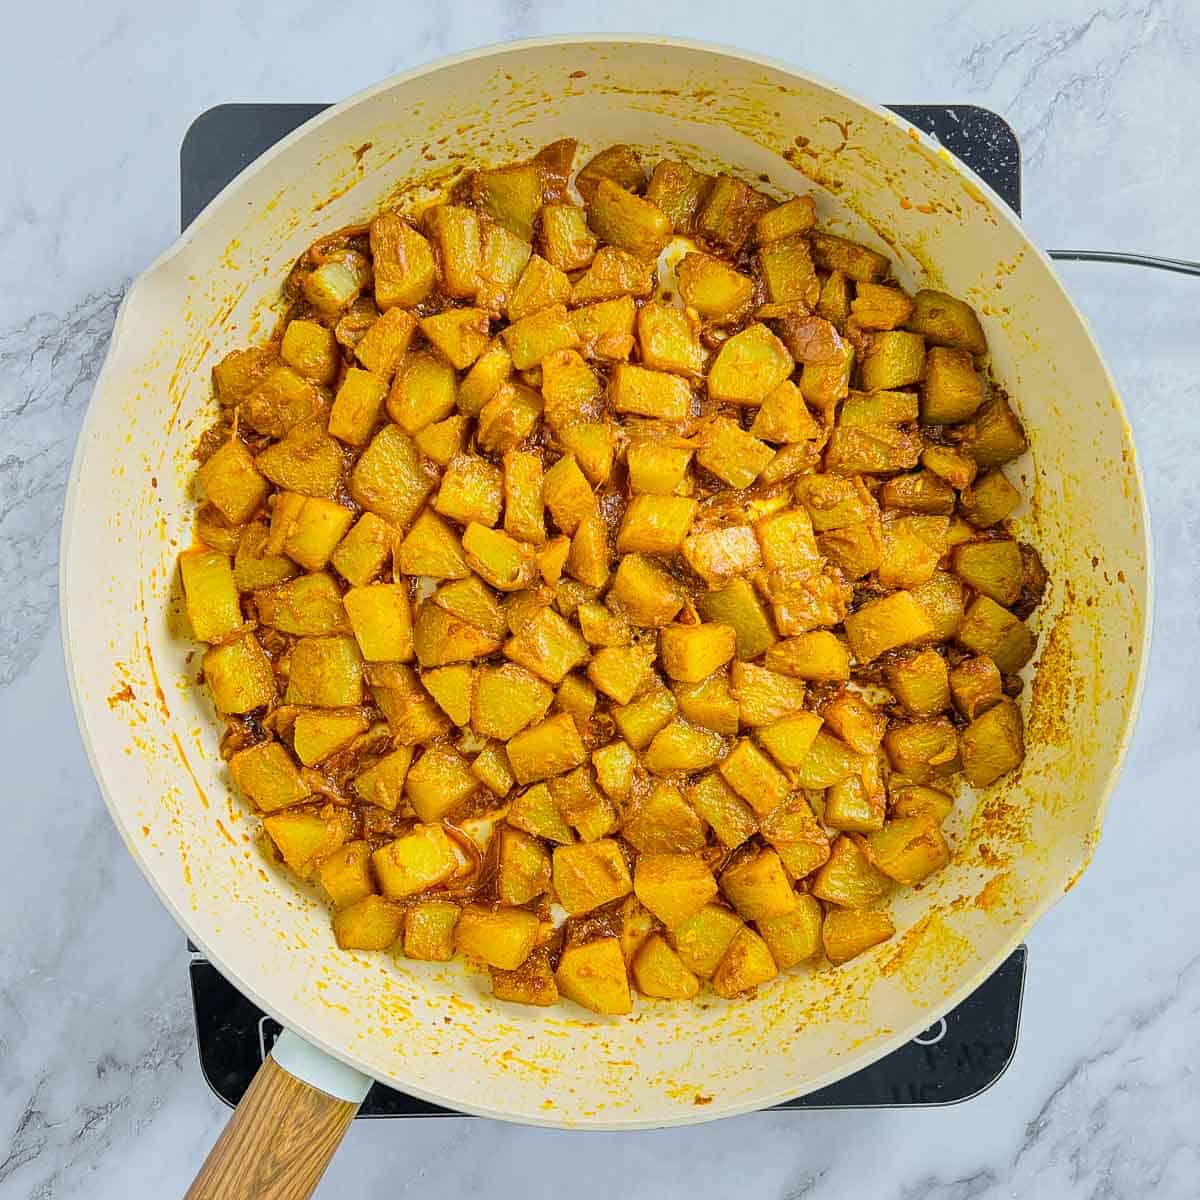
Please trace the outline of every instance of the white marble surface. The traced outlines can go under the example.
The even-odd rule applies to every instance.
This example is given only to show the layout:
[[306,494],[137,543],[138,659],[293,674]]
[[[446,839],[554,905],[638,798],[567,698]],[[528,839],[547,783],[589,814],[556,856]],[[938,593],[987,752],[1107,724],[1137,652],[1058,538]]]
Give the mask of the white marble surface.
[[[111,1199],[180,1194],[226,1116],[201,1079],[194,1048],[182,939],[120,847],[88,772],[70,714],[56,626],[55,565],[61,495],[76,432],[123,288],[176,235],[178,142],[193,116],[221,100],[333,100],[393,71],[472,45],[529,35],[600,27],[680,34],[746,46],[842,81],[881,101],[970,101],[998,109],[1016,126],[1025,147],[1026,222],[1042,245],[1127,248],[1200,257],[1197,223],[1200,11],[1186,0],[1124,4],[928,1],[922,5],[680,2],[549,5],[538,2],[332,5],[224,0],[190,5],[49,0],[6,10],[0,110],[6,168],[0,178],[0,580],[0,749],[9,780],[0,836],[0,873],[9,899],[0,912],[0,1197]],[[1153,506],[1159,593],[1155,647],[1141,724],[1091,872],[1033,934],[1021,1045],[1009,1073],[980,1100],[946,1110],[761,1115],[678,1132],[625,1135],[554,1134],[470,1120],[359,1124],[330,1171],[320,1195],[508,1196],[527,1189],[534,1166],[577,1197],[723,1196],[969,1200],[1017,1196],[1188,1199],[1200,1193],[1200,928],[1195,868],[1200,812],[1193,790],[1200,767],[1195,681],[1200,532],[1199,280],[1082,264],[1063,269],[1119,380],[1137,436]]]

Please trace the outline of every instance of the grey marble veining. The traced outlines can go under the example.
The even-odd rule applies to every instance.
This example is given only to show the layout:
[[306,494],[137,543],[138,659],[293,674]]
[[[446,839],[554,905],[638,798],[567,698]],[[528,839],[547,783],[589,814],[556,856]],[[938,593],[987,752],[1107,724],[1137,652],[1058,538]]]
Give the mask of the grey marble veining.
[[[589,28],[638,29],[740,44],[836,79],[879,101],[974,101],[1005,113],[1024,141],[1026,223],[1042,244],[1200,256],[1194,201],[1200,187],[1194,132],[1200,112],[1200,14],[1188,2],[967,4],[938,0],[919,6],[657,3],[475,5],[452,0],[424,8],[378,3],[338,7],[227,0],[184,8],[122,0],[84,7],[57,1],[6,12],[7,57],[0,87],[7,170],[0,179],[0,229],[7,285],[0,289],[0,725],[8,791],[0,858],[8,899],[0,913],[0,1197],[106,1200],[180,1194],[226,1116],[201,1080],[193,1045],[182,938],[127,858],[105,815],[74,732],[56,633],[56,554],[62,492],[79,423],[125,286],[175,235],[177,145],[191,117],[220,100],[327,100],[437,55],[504,38]],[[1009,1073],[982,1098],[948,1110],[760,1114],[698,1129],[631,1135],[556,1134],[468,1120],[359,1124],[319,1194],[448,1197],[523,1194],[532,1165],[577,1198],[739,1195],[811,1200],[871,1194],[885,1200],[996,1200],[1019,1197],[1189,1200],[1200,1193],[1200,951],[1194,862],[1200,835],[1200,710],[1194,701],[1200,584],[1200,401],[1196,281],[1108,267],[1068,264],[1062,272],[1116,373],[1138,440],[1153,512],[1158,580],[1156,639],[1142,720],[1091,871],[1033,933],[1021,1045]]]

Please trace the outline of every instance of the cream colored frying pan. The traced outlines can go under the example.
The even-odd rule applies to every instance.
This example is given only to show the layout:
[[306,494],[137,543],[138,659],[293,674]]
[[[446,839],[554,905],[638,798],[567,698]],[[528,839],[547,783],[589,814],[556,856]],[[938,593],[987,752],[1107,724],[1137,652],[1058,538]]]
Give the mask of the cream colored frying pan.
[[[191,1194],[302,1196],[314,1185],[371,1078],[455,1109],[527,1123],[611,1129],[691,1123],[758,1108],[820,1087],[887,1054],[976,988],[1086,868],[1132,727],[1146,654],[1151,585],[1145,505],[1126,416],[1096,347],[1056,275],[1000,200],[947,154],[893,115],[770,61],[693,43],[647,38],[574,38],[524,42],[460,56],[389,80],[316,117],[245,171],[130,289],[79,442],[67,501],[62,558],[62,623],[74,701],[94,772],[131,854],[177,920],[234,985],[294,1032],[264,1069]],[[266,865],[253,843],[257,823],[234,795],[217,752],[217,729],[175,601],[175,553],[191,538],[193,445],[213,414],[208,368],[224,353],[265,333],[287,265],[320,233],[364,218],[403,181],[420,175],[430,195],[461,162],[504,162],[565,134],[580,138],[582,154],[619,140],[733,169],[783,191],[814,191],[821,221],[888,251],[905,285],[931,284],[971,299],[984,318],[996,377],[1009,389],[1030,433],[1023,535],[1039,544],[1054,585],[1036,620],[1041,650],[1025,696],[1031,750],[1020,776],[958,807],[949,829],[958,854],[930,886],[895,902],[899,936],[844,968],[788,974],[746,1003],[639,1003],[635,1018],[603,1020],[566,1005],[546,1012],[493,1001],[484,978],[461,968],[334,951],[325,907]]]

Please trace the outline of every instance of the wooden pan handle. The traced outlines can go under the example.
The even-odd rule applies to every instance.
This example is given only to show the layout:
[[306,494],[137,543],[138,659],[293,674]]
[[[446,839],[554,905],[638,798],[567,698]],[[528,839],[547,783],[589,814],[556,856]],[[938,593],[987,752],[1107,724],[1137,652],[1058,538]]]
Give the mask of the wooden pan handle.
[[369,1087],[371,1080],[313,1047],[286,1030],[266,1058],[185,1196],[185,1200],[304,1200],[311,1196],[349,1127]]

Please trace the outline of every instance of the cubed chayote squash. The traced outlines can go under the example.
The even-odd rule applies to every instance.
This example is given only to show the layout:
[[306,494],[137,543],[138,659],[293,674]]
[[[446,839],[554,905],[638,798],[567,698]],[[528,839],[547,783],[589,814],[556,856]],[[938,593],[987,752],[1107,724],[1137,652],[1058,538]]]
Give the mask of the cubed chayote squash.
[[817,682],[847,682],[850,676],[850,656],[845,643],[830,630],[815,630],[776,642],[767,651],[763,662],[767,669],[801,679]]
[[699,989],[699,980],[682,962],[676,953],[660,934],[651,934],[645,941],[633,959],[632,970],[637,988],[646,996],[665,999],[689,999],[696,995]]
[[441,962],[450,961],[455,954],[454,933],[460,914],[460,907],[452,901],[440,900],[428,900],[412,904],[404,912],[403,954],[415,960]]
[[502,799],[510,793],[515,785],[515,778],[512,773],[504,745],[498,742],[489,742],[475,757],[471,763],[471,773],[495,796]]
[[756,521],[755,530],[761,549],[763,561],[768,570],[806,574],[821,567],[821,559],[816,543],[810,518],[803,508],[786,508]]
[[502,828],[496,835],[499,840],[497,863],[496,893],[501,903],[517,906],[525,904],[546,892],[551,885],[551,858],[549,853],[537,838],[515,828]]
[[858,841],[844,833],[834,841],[828,861],[816,872],[811,888],[812,894],[829,903],[848,908],[866,908],[878,903],[888,894],[892,882],[875,867]]
[[962,646],[976,654],[986,655],[993,660],[1002,674],[1015,674],[1032,658],[1036,643],[1036,639],[1025,623],[986,595],[976,595],[968,608],[957,634],[957,639]]
[[607,482],[611,476],[620,434],[616,427],[608,422],[569,422],[558,430],[556,435],[564,450],[574,455],[581,469],[591,484],[598,485]]
[[273,347],[265,346],[231,351],[212,367],[212,377],[215,395],[222,406],[232,406],[247,398],[270,372],[277,368],[279,361]]
[[960,580],[952,573],[938,570],[934,572],[926,582],[912,589],[910,594],[926,613],[932,626],[930,633],[925,636],[924,641],[941,641],[954,637],[960,627],[964,611],[964,589]]
[[694,853],[703,849],[706,841],[704,826],[697,815],[674,784],[658,781],[625,818],[621,827],[621,836],[640,853]]
[[460,413],[469,417],[478,416],[488,402],[494,398],[501,386],[511,379],[513,372],[513,362],[503,339],[497,338],[491,341],[488,347],[475,362],[459,385],[457,403]]
[[526,959],[535,945],[539,929],[538,917],[533,913],[520,908],[504,907],[494,908],[473,902],[462,909],[454,930],[455,949],[467,957],[504,970],[516,970]]
[[550,792],[562,816],[585,843],[593,842],[614,832],[620,822],[615,808],[607,796],[596,787],[590,770],[586,765],[557,776],[548,781]]
[[334,852],[349,839],[352,828],[353,816],[347,808],[326,804],[319,810],[290,810],[269,815],[263,818],[263,826],[279,855],[290,869],[302,878],[308,879],[326,856]]
[[520,784],[539,781],[568,771],[586,761],[587,753],[572,717],[565,713],[559,713],[515,735],[507,743],[508,757],[515,777]]
[[1001,674],[993,660],[985,655],[964,658],[949,671],[949,686],[955,708],[967,721],[971,721],[1003,698],[1003,683]]
[[877,750],[882,740],[887,724],[885,715],[859,695],[849,691],[841,691],[821,708],[821,714],[826,724],[840,739],[860,754],[872,754]]
[[389,388],[387,379],[368,370],[351,366],[347,371],[339,388],[329,415],[329,433],[341,441],[359,448],[369,440],[382,412]]
[[838,271],[856,282],[876,281],[886,276],[891,266],[887,256],[846,238],[823,232],[813,232],[811,239],[814,257],[819,267],[826,271]]
[[870,662],[886,651],[920,641],[932,632],[933,627],[928,615],[909,591],[897,591],[888,596],[866,603],[846,617],[844,624],[847,639],[856,660],[860,663]]
[[735,935],[712,977],[711,986],[716,994],[725,998],[734,998],[772,980],[779,972],[766,942],[756,933],[744,925]]
[[638,766],[638,760],[630,746],[622,740],[616,740],[591,752],[591,759],[599,786],[610,798],[622,802],[626,801],[631,794]]
[[671,445],[669,442],[638,438],[629,445],[626,454],[630,492],[664,496],[674,495],[685,480],[693,452],[692,448]]
[[731,735],[737,732],[740,719],[740,710],[738,702],[731,689],[729,678],[725,672],[719,672],[694,683],[672,682],[671,688],[682,716],[693,724],[720,734]]
[[907,328],[923,335],[930,345],[958,347],[976,356],[986,353],[987,343],[974,309],[967,303],[943,292],[922,288],[914,297],[914,309],[907,321]]
[[796,794],[777,807],[761,821],[761,831],[765,840],[773,847],[790,879],[794,881],[804,879],[828,861],[831,853],[829,839],[822,824],[818,820],[804,795]]
[[676,270],[677,281],[682,299],[704,319],[716,321],[731,321],[740,318],[748,309],[754,293],[754,280],[735,270],[723,260],[702,253],[689,253],[680,262]]
[[434,508],[442,515],[465,525],[473,521],[492,527],[497,523],[503,502],[503,475],[500,469],[482,457],[471,454],[460,454],[453,459],[447,467],[434,502]]
[[960,491],[969,487],[975,478],[978,468],[972,459],[950,447],[936,444],[926,447],[922,453],[920,461],[924,467]]
[[546,538],[543,510],[544,475],[540,455],[511,449],[504,457],[503,478],[504,530],[514,538],[540,546]]
[[387,523],[373,513],[366,512],[357,520],[331,554],[330,563],[354,587],[364,586],[379,575],[397,543],[395,532]]
[[984,396],[982,381],[976,372],[971,354],[965,350],[941,346],[931,346],[926,354],[922,392],[921,419],[925,424],[939,425],[956,424],[970,419],[980,407]]
[[758,219],[774,206],[774,201],[742,180],[722,172],[714,178],[696,219],[696,232],[702,240],[714,244],[730,256],[735,256],[747,240]]
[[681,376],[620,362],[614,368],[609,383],[609,401],[614,412],[661,418],[665,420],[683,420],[692,414],[693,394],[689,382]]
[[198,478],[209,500],[230,523],[239,524],[248,521],[261,506],[267,495],[268,485],[245,444],[236,437],[232,437],[210,456],[198,472]]
[[546,1007],[557,1003],[559,995],[550,958],[548,947],[536,947],[518,969],[510,972],[493,967],[489,968],[494,996],[500,1000]]
[[426,669],[461,662],[469,662],[492,653],[500,647],[501,639],[461,618],[435,603],[426,601],[417,608],[413,631],[414,651],[421,666]]
[[473,299],[479,288],[482,257],[481,223],[477,212],[473,209],[458,205],[440,204],[426,210],[423,216],[423,225],[432,242],[437,247],[442,290],[450,297],[462,299]]
[[765,816],[784,800],[790,788],[787,778],[753,742],[743,737],[720,764],[719,769],[721,775],[737,794],[745,800],[759,817]]
[[642,259],[655,259],[672,235],[672,222],[656,205],[626,189],[610,178],[600,178],[588,202],[588,224],[601,240],[625,250]]
[[697,813],[712,829],[718,840],[728,849],[733,849],[742,844],[758,830],[758,823],[753,810],[726,782],[718,772],[708,772],[688,788],[688,799]]
[[406,529],[420,510],[434,483],[422,465],[419,451],[409,437],[397,425],[385,425],[374,437],[357,461],[351,475],[350,493],[359,504],[400,530]]
[[965,543],[955,548],[952,556],[953,568],[956,574],[977,592],[989,597],[1000,605],[1007,606],[1014,604],[1021,594],[1023,581],[1023,563],[1020,549],[1015,541],[1008,539],[995,539]]
[[701,978],[711,979],[734,938],[744,926],[740,917],[730,909],[711,902],[674,928],[669,936],[681,961],[688,969]]
[[703,375],[708,355],[700,341],[698,320],[677,308],[661,301],[649,301],[639,312],[637,320],[637,333],[642,362],[651,369],[674,372],[698,379]]
[[[598,250],[586,271],[575,282],[571,293],[574,305],[587,305],[591,311],[576,307],[571,315],[585,356],[617,359],[627,358],[633,343],[632,330],[633,322],[632,297],[645,298],[654,290],[655,263],[617,246],[605,245]],[[577,321],[576,314],[585,313]]]
[[812,712],[798,712],[757,728],[756,737],[779,764],[786,769],[796,769],[804,762],[822,726],[822,718]]
[[494,316],[499,316],[503,310],[510,292],[515,285],[532,253],[532,245],[499,224],[487,223],[483,229],[479,286],[475,299],[476,304]]
[[558,685],[567,674],[586,660],[589,652],[587,644],[577,631],[552,609],[542,608],[523,625],[519,632],[504,645],[504,655],[512,661],[530,670],[551,684]]
[[274,438],[283,438],[297,426],[303,424],[319,423],[323,428],[328,409],[327,397],[318,386],[286,365],[280,365],[271,371],[237,408],[239,425],[247,427],[257,433]]
[[526,726],[543,718],[553,700],[553,692],[542,679],[515,663],[507,663],[496,666],[484,666],[478,672],[473,700],[471,722],[475,731],[483,736],[507,741]]
[[235,639],[212,647],[203,656],[204,676],[218,711],[225,714],[241,714],[250,712],[273,701],[276,695],[276,684],[271,663],[254,634],[247,632]]
[[538,254],[533,254],[528,260],[519,278],[507,297],[506,316],[510,322],[517,321],[553,304],[564,304],[572,298],[572,284],[565,272]]
[[514,591],[528,586],[537,571],[533,547],[510,536],[503,532],[473,521],[467,525],[462,538],[462,544],[468,565],[490,585],[501,591]]
[[624,739],[636,750],[642,751],[650,744],[656,734],[668,724],[676,710],[676,703],[671,693],[665,687],[655,686],[643,696],[625,705],[614,708],[611,712],[612,718]]
[[619,844],[610,838],[590,842],[556,846],[553,852],[553,887],[559,902],[571,916],[578,916],[629,894],[633,888],[627,864]]
[[676,582],[650,558],[636,553],[626,553],[621,558],[613,578],[610,601],[635,624],[655,628],[669,624],[683,606],[683,597]]
[[743,725],[756,726],[769,725],[799,710],[803,705],[806,689],[803,681],[750,662],[735,662],[731,669],[731,688],[739,706],[740,719]]
[[407,356],[398,369],[386,398],[387,411],[392,420],[410,435],[431,424],[447,418],[455,411],[457,386],[454,370],[447,362],[435,354],[423,351]]
[[822,927],[822,940],[826,956],[835,965],[840,965],[894,936],[895,928],[890,916],[884,911],[833,908],[826,912]]
[[1020,765],[1025,756],[1023,724],[1020,711],[1016,704],[1007,698],[1001,700],[975,718],[961,734],[960,749],[964,774],[969,784],[978,787],[987,786],[1004,774]]
[[[309,571],[320,571],[326,564],[354,521],[354,514],[346,507],[334,501],[316,497],[303,497],[293,516],[280,531],[284,536],[282,549],[294,561]],[[277,499],[277,513],[279,500],[294,493],[282,493]],[[276,535],[274,520],[272,526],[272,539]]]
[[644,753],[644,764],[648,770],[657,775],[691,773],[711,767],[724,756],[728,745],[720,734],[675,718],[655,735]]
[[375,891],[370,865],[370,846],[364,839],[348,842],[324,858],[318,869],[318,879],[322,887],[337,908],[345,908],[358,902]]
[[891,330],[905,324],[913,310],[913,301],[902,289],[861,280],[856,286],[854,299],[851,305],[851,313],[860,329],[878,331]]
[[179,565],[186,607],[194,635],[197,641],[217,642],[244,624],[233,572],[227,555],[200,546],[179,554]]
[[922,717],[932,716],[950,707],[949,672],[945,659],[931,647],[902,656],[887,665],[885,672],[886,684],[908,713]]
[[885,735],[883,745],[893,770],[911,782],[923,783],[940,775],[950,773],[957,767],[959,751],[958,738],[955,728],[946,717],[938,716],[893,726]]
[[696,454],[697,463],[733,488],[749,487],[774,457],[774,452],[768,445],[744,430],[733,420],[719,416],[708,426],[703,444]]
[[543,206],[540,216],[539,244],[546,259],[561,271],[581,270],[590,265],[598,244],[588,228],[586,211],[577,205],[566,203],[554,203]]
[[259,623],[291,635],[305,636],[349,632],[349,625],[338,586],[326,572],[298,576],[276,586],[256,591],[254,597]]
[[322,422],[314,420],[299,423],[287,433],[284,439],[269,446],[255,460],[259,470],[280,488],[315,497],[332,498],[337,489],[345,462],[340,445],[327,435]]
[[963,489],[961,496],[961,506],[963,515],[970,524],[977,528],[991,528],[1012,514],[1021,501],[1020,492],[1010,483],[1001,470],[995,469],[981,476],[974,484]]
[[365,369],[389,383],[407,352],[412,339],[417,329],[417,319],[409,312],[399,307],[386,309],[381,315],[366,331],[354,347],[355,356]]
[[396,812],[403,798],[405,779],[414,754],[412,746],[404,746],[391,752],[355,777],[353,787],[356,795],[363,801],[390,812]]
[[561,531],[569,536],[575,532],[579,524],[595,510],[596,502],[589,481],[579,466],[574,454],[565,454],[545,473],[543,484],[543,498],[545,506]]
[[382,212],[370,224],[370,242],[374,272],[374,297],[380,310],[394,307],[409,308],[421,303],[433,289],[436,281],[436,267],[432,247],[425,237],[394,212]]
[[815,221],[815,203],[811,195],[794,197],[768,210],[756,220],[754,227],[754,238],[758,245],[810,231]]
[[756,322],[725,341],[709,369],[707,380],[708,393],[711,399],[749,406],[758,406],[788,378],[793,368],[793,361],[785,346],[764,324]]
[[447,882],[459,869],[460,860],[448,835],[440,824],[418,824],[408,833],[376,850],[372,856],[372,864],[384,895],[390,899],[398,900],[427,891]]
[[[776,641],[770,615],[747,579],[737,577],[718,590],[702,594],[697,601],[697,608],[707,621],[716,622],[733,628],[736,636],[736,655],[741,660],[754,659]],[[743,547],[742,556],[747,556],[749,552],[747,547]]]
[[602,937],[592,941],[568,947],[562,954],[555,975],[555,982],[562,995],[589,1010],[604,1015],[626,1015],[633,1007],[626,966],[618,938]]
[[[689,566],[712,588],[726,591],[711,593],[717,598],[709,602],[720,607],[725,600],[745,600],[747,592],[736,585],[740,582],[734,577],[751,574],[762,567],[762,557],[754,530],[748,525],[732,525],[690,533],[683,545],[683,555]],[[751,604],[746,618],[756,624],[754,609],[759,604],[750,588],[749,595]],[[739,644],[739,657],[746,657],[743,644]],[[769,621],[763,616],[769,633]]]
[[645,171],[638,154],[633,146],[621,142],[602,149],[583,166],[577,174],[575,184],[577,189],[586,200],[592,197],[602,179],[609,179],[634,192],[640,192],[646,183]]
[[365,587],[349,589],[342,600],[364,661],[409,661],[413,656],[413,641],[411,615],[406,586],[399,584],[373,584]]
[[811,895],[803,893],[795,895],[796,905],[790,910],[775,916],[761,918],[756,921],[758,932],[766,943],[778,969],[783,970],[814,958],[823,951],[821,932],[824,913],[820,903]]
[[544,184],[541,168],[536,162],[530,161],[474,171],[470,179],[470,196],[475,203],[502,225],[527,241],[532,239],[534,223],[542,204]]
[[362,658],[355,640],[342,634],[324,637],[308,637],[297,640],[291,651],[285,703],[333,708],[358,706],[362,701]]
[[785,380],[766,397],[757,411],[750,432],[757,438],[774,443],[793,443],[802,442],[820,437],[820,430],[808,409],[797,385],[790,380]]
[[763,281],[769,302],[780,305],[797,303],[809,306],[817,304],[820,293],[820,282],[813,259],[808,238],[802,235],[793,235],[770,241],[760,246],[756,258],[759,274]]
[[718,892],[717,883],[707,865],[694,854],[642,854],[635,863],[634,890],[638,898],[669,930],[701,910]]
[[627,705],[651,678],[653,659],[653,648],[640,645],[625,645],[602,648],[594,654],[587,668],[588,677],[599,690],[621,705]]
[[405,794],[418,818],[429,823],[441,820],[466,798],[478,790],[478,783],[465,759],[452,747],[437,745],[428,747],[408,771],[405,786]]
[[873,391],[906,387],[921,380],[925,364],[924,340],[920,335],[903,330],[890,330],[876,333],[871,336],[859,366],[860,377],[864,390]]
[[738,859],[723,872],[720,878],[720,890],[745,921],[749,921],[781,915],[792,910],[796,906],[797,896],[775,850],[768,848],[754,854]]
[[659,635],[659,651],[664,671],[672,679],[693,683],[702,681],[733,659],[736,647],[736,631],[731,627],[723,624],[706,623],[697,625],[671,625],[662,629]]
[[405,909],[376,894],[369,894],[345,908],[339,909],[333,916],[333,934],[340,949],[384,950],[394,944],[401,935],[405,919]]
[[659,161],[654,168],[646,188],[646,198],[655,204],[668,216],[676,233],[689,236],[694,230],[696,217],[711,184],[711,177],[680,161],[665,159]]
[[270,812],[300,803],[308,797],[310,790],[303,780],[291,756],[283,745],[275,741],[263,741],[233,754],[229,763],[231,774],[239,789],[248,796],[260,811]]
[[596,602],[586,602],[580,604],[576,610],[576,616],[585,639],[590,645],[598,647],[615,647],[628,645],[632,639],[632,634],[627,620],[620,614],[615,612]]
[[397,565],[405,575],[429,577],[435,579],[466,580],[471,574],[460,537],[451,525],[431,509],[425,508],[420,513],[399,545],[396,554]]
[[1028,449],[1028,442],[1020,421],[1002,394],[993,393],[978,410],[972,419],[958,428],[958,447],[972,458],[981,469],[998,467],[1019,457]]
[[917,513],[949,516],[953,512],[956,500],[954,489],[936,474],[927,470],[922,470],[894,477],[886,481],[880,489],[877,497],[883,508]]
[[452,308],[420,319],[420,328],[425,337],[456,370],[465,370],[475,362],[488,346],[490,339],[490,323],[488,314],[480,308]]
[[[613,298],[585,304],[570,311],[570,320],[579,340],[579,353],[586,358],[614,362],[627,361],[634,344],[633,330],[636,314],[636,306],[631,295],[621,294]],[[602,248],[588,273],[576,284],[575,297],[578,302],[581,285],[588,275],[597,270],[597,265],[606,252]]]
[[475,440],[479,448],[487,452],[499,455],[518,447],[533,434],[541,417],[543,405],[539,392],[521,383],[509,382],[501,385],[492,399],[487,402],[479,413]]
[[896,882],[909,886],[918,884],[948,863],[950,853],[938,821],[930,816],[892,818],[879,830],[868,835],[865,839],[867,854],[878,869]]
[[450,722],[420,685],[416,671],[404,664],[366,664],[365,669],[375,702],[383,713],[397,745],[407,747],[427,742],[449,731]]
[[516,369],[523,371],[535,366],[553,352],[579,346],[580,338],[562,303],[556,303],[541,309],[507,326],[501,334]]
[[886,793],[867,786],[861,775],[852,775],[828,787],[825,798],[824,822],[829,828],[847,832],[868,833],[883,827],[886,810]]
[[280,346],[280,358],[297,372],[319,384],[329,385],[336,375],[339,359],[338,345],[333,331],[315,321],[304,319],[294,319],[287,323]]
[[568,844],[574,842],[574,834],[562,815],[548,787],[542,782],[522,790],[513,798],[506,816],[507,822],[517,828],[541,838],[561,844]]
[[579,726],[586,726],[596,708],[597,698],[596,690],[588,680],[576,674],[568,674],[559,686],[555,698],[555,704],[558,709],[571,715]]

